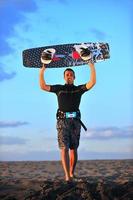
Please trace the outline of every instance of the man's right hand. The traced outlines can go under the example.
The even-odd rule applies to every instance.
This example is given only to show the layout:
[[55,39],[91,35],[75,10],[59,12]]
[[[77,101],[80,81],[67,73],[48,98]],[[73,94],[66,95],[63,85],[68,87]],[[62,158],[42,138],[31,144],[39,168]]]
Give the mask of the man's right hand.
[[45,64],[42,64],[42,67],[40,69],[41,71],[45,71],[46,69],[46,68]]
[[41,90],[42,89],[46,91],[50,91],[50,85],[47,85],[44,79],[44,73],[46,69],[45,64],[43,64],[41,69],[40,67],[40,76],[39,77]]

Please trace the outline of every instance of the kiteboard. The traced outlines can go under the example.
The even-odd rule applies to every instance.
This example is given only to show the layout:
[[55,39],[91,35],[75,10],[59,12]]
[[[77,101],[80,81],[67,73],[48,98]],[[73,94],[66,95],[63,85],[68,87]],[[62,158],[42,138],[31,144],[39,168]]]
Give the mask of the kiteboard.
[[[95,42],[89,42],[87,43],[82,43],[64,44],[56,45],[40,47],[27,49],[22,52],[23,64],[26,67],[36,68],[40,68],[42,67],[42,63],[44,63],[47,68],[70,67],[84,65],[90,62],[93,63],[100,62],[98,61],[103,61],[110,58],[110,54],[109,45],[108,43],[99,42],[93,43]],[[44,54],[47,54],[51,56],[50,59],[42,59],[44,58]],[[82,55],[82,50],[84,50],[88,52],[87,56]]]

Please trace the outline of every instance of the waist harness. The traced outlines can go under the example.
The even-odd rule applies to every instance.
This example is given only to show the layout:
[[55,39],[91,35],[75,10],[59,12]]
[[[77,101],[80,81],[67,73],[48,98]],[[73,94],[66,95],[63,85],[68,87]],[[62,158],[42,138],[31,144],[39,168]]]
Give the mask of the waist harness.
[[77,119],[80,123],[82,127],[83,127],[86,132],[87,130],[87,128],[86,127],[81,120],[81,114],[79,110],[78,111],[70,112],[64,112],[58,109],[57,112],[56,116],[57,120],[60,119]]

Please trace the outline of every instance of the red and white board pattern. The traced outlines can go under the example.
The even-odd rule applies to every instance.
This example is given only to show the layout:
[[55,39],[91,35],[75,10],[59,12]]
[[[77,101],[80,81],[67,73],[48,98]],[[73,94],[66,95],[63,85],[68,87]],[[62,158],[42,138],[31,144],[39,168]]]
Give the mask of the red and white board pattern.
[[57,45],[42,47],[27,49],[23,51],[23,56],[22,54],[23,60],[23,65],[26,67],[31,67],[38,68],[42,67],[41,59],[41,55],[43,51],[49,48],[54,48],[56,52],[52,60],[49,64],[46,65],[46,67],[51,68],[74,66],[84,65],[88,63],[89,62],[95,62],[93,63],[100,61],[110,58],[109,51],[109,47],[108,43],[94,43],[88,42],[90,43],[84,43],[88,48],[91,52],[91,57],[88,61],[84,61],[81,59],[79,54],[75,47],[77,45],[81,45],[81,43],[65,44]]

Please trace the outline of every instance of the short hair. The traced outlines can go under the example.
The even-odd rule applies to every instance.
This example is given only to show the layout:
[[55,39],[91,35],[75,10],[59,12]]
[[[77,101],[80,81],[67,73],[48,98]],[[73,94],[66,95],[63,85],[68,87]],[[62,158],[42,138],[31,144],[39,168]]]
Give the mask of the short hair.
[[64,75],[65,77],[65,72],[67,71],[71,71],[73,74],[75,78],[75,74],[74,70],[70,69],[72,68],[67,68],[66,70],[65,68]]

